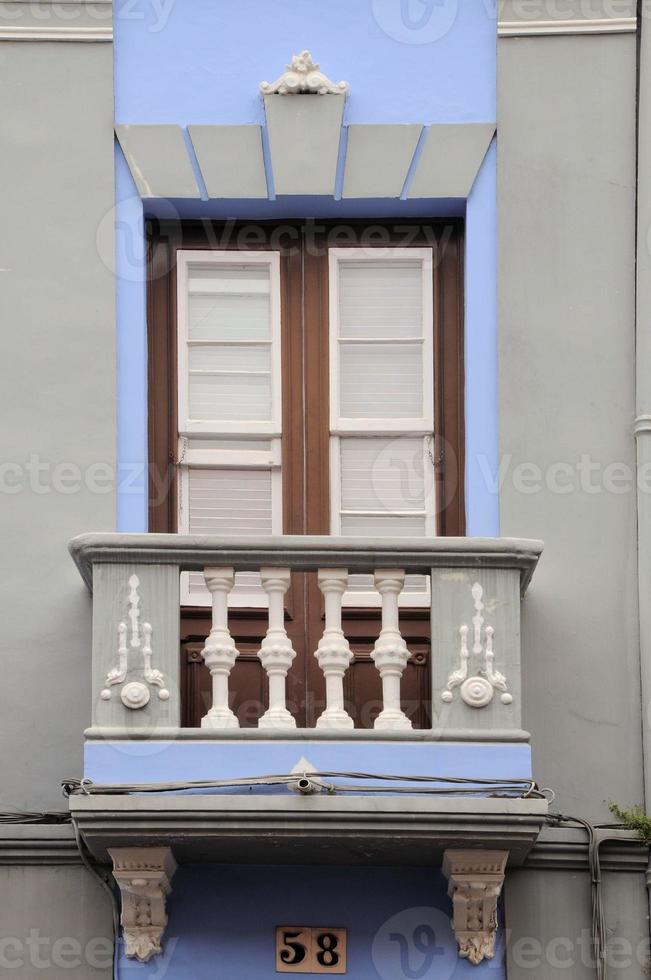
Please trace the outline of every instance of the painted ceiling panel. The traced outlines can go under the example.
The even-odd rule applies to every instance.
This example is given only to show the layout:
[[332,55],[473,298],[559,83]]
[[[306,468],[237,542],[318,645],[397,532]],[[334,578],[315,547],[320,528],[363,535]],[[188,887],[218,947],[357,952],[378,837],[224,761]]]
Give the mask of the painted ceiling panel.
[[141,197],[146,198],[200,198],[199,192],[181,128],[175,125],[121,125],[116,127],[116,133]]
[[267,199],[267,185],[263,155],[261,127],[253,125],[191,125],[188,129],[209,197],[227,199]]
[[422,128],[420,124],[410,125],[353,125],[348,127],[348,137],[343,194],[345,198],[400,197]]
[[495,123],[479,124],[464,124],[434,125],[429,128],[408,194],[409,198],[467,198],[496,129]]

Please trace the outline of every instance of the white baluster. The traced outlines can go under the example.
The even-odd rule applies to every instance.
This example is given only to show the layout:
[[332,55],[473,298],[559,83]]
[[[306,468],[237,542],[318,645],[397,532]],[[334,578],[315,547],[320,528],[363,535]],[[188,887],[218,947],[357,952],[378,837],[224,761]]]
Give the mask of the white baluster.
[[413,725],[401,709],[400,685],[402,676],[411,655],[400,633],[398,597],[404,586],[405,575],[403,570],[393,569],[379,569],[375,572],[374,583],[382,598],[382,629],[371,656],[380,674],[383,691],[383,710],[375,720],[374,727],[378,729],[390,730],[411,729]]
[[263,587],[268,596],[269,610],[269,625],[258,655],[269,679],[269,707],[258,723],[260,728],[296,728],[296,721],[286,707],[286,677],[296,655],[284,626],[284,597],[290,585],[290,568],[260,568],[260,574]]
[[228,628],[228,596],[234,585],[234,570],[230,568],[205,568],[204,573],[205,580],[212,597],[212,627],[201,655],[211,672],[213,689],[213,703],[206,716],[202,717],[201,728],[226,729],[239,727],[238,719],[229,707],[229,676],[236,660],[238,653]]
[[353,719],[349,716],[344,707],[343,678],[353,656],[342,629],[342,598],[348,583],[348,569],[333,568],[318,570],[318,583],[325,599],[325,627],[323,635],[319,642],[315,656],[325,676],[326,690],[326,708],[315,723],[318,728],[335,729],[350,729],[354,727]]

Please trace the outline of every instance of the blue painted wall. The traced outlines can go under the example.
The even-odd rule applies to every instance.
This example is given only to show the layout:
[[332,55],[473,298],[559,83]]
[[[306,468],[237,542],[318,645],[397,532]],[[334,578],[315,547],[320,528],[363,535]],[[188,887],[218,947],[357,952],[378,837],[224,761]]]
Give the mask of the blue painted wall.
[[266,741],[245,739],[221,741],[172,741],[160,740],[87,742],[85,748],[84,776],[95,782],[109,784],[242,778],[289,773],[303,756],[320,771],[343,771],[390,775],[456,777],[468,779],[529,779],[531,775],[531,750],[528,744],[427,742],[329,741]]
[[506,977],[500,942],[494,958],[475,967],[458,958],[449,920],[451,910],[444,878],[434,869],[291,867],[187,866],[178,870],[168,904],[169,916],[164,955],[143,966],[121,957],[119,978],[182,980],[277,980],[275,969],[275,931],[277,926],[345,927],[348,931],[348,978],[354,980],[456,980]]
[[[399,123],[492,122],[496,113],[496,20],[493,0],[326,0],[159,0],[116,7],[114,30],[116,121],[120,123],[264,123],[264,114],[257,83],[277,77],[293,52],[308,46],[329,76],[350,81],[345,123]],[[499,534],[497,493],[489,477],[497,471],[495,240],[495,149],[487,157],[467,204],[466,323],[467,533],[482,535]],[[147,529],[146,470],[146,336],[144,275],[137,270],[143,251],[143,210],[121,152],[117,150],[116,177],[117,184],[118,432],[119,483],[117,529],[138,532]],[[274,202],[156,202],[150,210],[168,215],[239,217],[441,215],[463,213],[465,202],[336,202],[332,199],[285,199]]]
[[351,86],[346,121],[356,123],[387,122],[484,122],[496,120],[496,19],[490,0],[245,0],[159,0],[159,4],[140,4],[141,17],[115,14],[115,79],[117,123],[262,123],[263,111],[258,92],[259,81],[276,79],[293,53],[308,47],[327,75],[336,81],[344,78]]

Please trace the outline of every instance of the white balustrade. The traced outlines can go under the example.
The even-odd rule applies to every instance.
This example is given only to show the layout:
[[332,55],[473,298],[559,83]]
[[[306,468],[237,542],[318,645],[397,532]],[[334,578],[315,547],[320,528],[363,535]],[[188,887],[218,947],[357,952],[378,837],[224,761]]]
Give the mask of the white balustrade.
[[404,586],[405,574],[403,570],[395,569],[377,569],[374,576],[374,583],[382,599],[382,624],[381,631],[371,656],[379,672],[382,681],[383,699],[383,710],[375,720],[374,727],[381,730],[403,730],[412,728],[412,723],[402,710],[400,693],[401,679],[411,655],[401,635],[399,627],[399,596]]
[[[212,626],[201,655],[212,677],[212,703],[200,723],[207,737],[240,736],[238,719],[230,705],[233,667],[238,664],[238,651],[229,629],[229,604],[237,605],[242,616],[242,596],[230,596],[237,573],[260,573],[262,583],[255,604],[268,606],[268,621],[261,630],[256,661],[268,679],[268,701],[259,713],[259,737],[302,738],[300,716],[287,696],[289,691],[305,696],[307,664],[319,663],[325,704],[312,736],[364,738],[346,709],[343,692],[348,671],[377,670],[382,689],[381,709],[370,737],[411,737],[410,712],[401,700],[411,656],[400,631],[398,604],[407,574],[429,578],[431,658],[425,670],[413,670],[424,706],[431,707],[430,733],[456,740],[477,735],[527,741],[521,726],[520,604],[542,549],[541,542],[512,539],[437,538],[388,540],[304,535],[218,538],[213,536],[88,534],[71,541],[70,550],[85,582],[93,594],[93,690],[91,739],[182,731],[184,689],[193,698],[199,678],[185,684],[179,652],[181,576],[203,570],[212,604]],[[316,574],[325,602],[325,624],[318,646],[304,649],[305,634],[294,651],[285,626],[285,606],[291,576]],[[349,588],[349,576],[374,574],[373,597],[357,597],[367,608],[362,619],[378,636],[372,654],[375,668],[353,666],[353,656],[342,627],[342,606]],[[381,607],[381,628],[371,625]],[[248,624],[255,631],[259,613],[253,614]]]
[[234,585],[234,568],[216,568],[204,569],[205,580],[212,597],[212,627],[201,654],[211,673],[213,690],[213,703],[206,716],[202,717],[201,728],[220,729],[231,729],[239,727],[239,721],[229,706],[229,677],[238,653],[228,627],[228,596]]
[[[411,654],[400,632],[399,599],[405,583],[405,570],[396,568],[376,568],[373,582],[381,601],[381,629],[371,655],[382,682],[382,710],[373,724],[380,731],[410,731],[414,726],[401,707],[401,682]],[[296,729],[296,721],[286,704],[287,678],[297,654],[285,627],[285,597],[290,585],[292,570],[288,567],[261,566],[260,571],[261,584],[268,601],[268,627],[257,655],[268,677],[269,704],[257,723],[260,729]],[[342,601],[348,586],[348,570],[344,568],[318,568],[318,584],[325,600],[325,627],[314,655],[325,677],[325,708],[316,721],[316,728],[342,731],[354,729],[354,721],[346,710],[344,700],[344,677],[354,657],[342,628]],[[212,600],[212,627],[201,655],[212,674],[213,704],[201,722],[202,728],[219,729],[239,728],[239,721],[229,705],[229,678],[238,653],[228,627],[228,598],[234,583],[234,568],[208,567],[203,572]],[[455,687],[460,686],[463,701],[473,707],[483,707],[489,703],[495,690],[502,691],[501,703],[508,707],[514,700],[506,688],[506,679],[494,668],[493,626],[484,629],[482,587],[476,581],[471,590],[475,606],[472,630],[465,624],[460,627],[460,667],[450,674],[440,697],[445,704],[453,703]],[[162,685],[164,676],[151,667],[150,625],[144,624],[144,673],[150,683]],[[473,639],[472,654],[484,654],[485,664],[479,674],[468,679],[469,639]],[[126,646],[126,626],[121,622],[119,634],[122,663]],[[481,641],[482,630],[486,635],[485,651]],[[158,697],[170,696],[165,689]],[[107,684],[113,682],[109,673]]]
[[343,679],[353,656],[342,629],[342,599],[348,584],[348,569],[332,568],[318,570],[318,583],[325,600],[325,630],[316,650],[315,656],[325,676],[326,694],[326,708],[316,721],[317,728],[332,729],[351,729],[355,726],[353,720],[345,710],[344,703]]
[[267,632],[262,642],[258,656],[267,674],[269,683],[269,707],[259,720],[259,727],[272,729],[295,728],[297,723],[286,707],[286,677],[296,655],[284,626],[284,597],[290,585],[291,571],[287,568],[260,568],[262,586],[268,596],[269,614],[269,623]]

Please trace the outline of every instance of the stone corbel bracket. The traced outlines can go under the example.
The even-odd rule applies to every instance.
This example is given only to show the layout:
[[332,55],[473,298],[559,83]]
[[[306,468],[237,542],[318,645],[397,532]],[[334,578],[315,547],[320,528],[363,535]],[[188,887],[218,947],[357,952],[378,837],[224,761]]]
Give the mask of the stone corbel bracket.
[[319,64],[315,63],[309,51],[304,49],[300,54],[293,56],[284,73],[275,81],[271,83],[264,81],[260,83],[260,90],[263,95],[276,95],[314,94],[320,95],[335,94],[347,94],[349,87],[348,83],[344,81],[337,83],[332,82],[320,69]]
[[108,849],[113,863],[113,876],[121,892],[122,906],[121,918],[126,956],[144,962],[162,952],[162,937],[167,924],[166,898],[171,889],[171,881],[177,866],[170,848],[122,848]]
[[453,903],[453,931],[458,944],[460,957],[467,958],[474,966],[494,956],[497,927],[497,904],[504,880],[509,851],[463,850],[448,850],[444,853],[442,872],[448,880],[448,893]]

